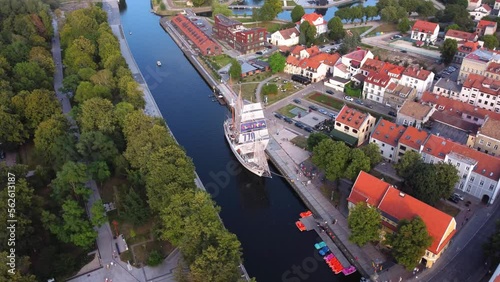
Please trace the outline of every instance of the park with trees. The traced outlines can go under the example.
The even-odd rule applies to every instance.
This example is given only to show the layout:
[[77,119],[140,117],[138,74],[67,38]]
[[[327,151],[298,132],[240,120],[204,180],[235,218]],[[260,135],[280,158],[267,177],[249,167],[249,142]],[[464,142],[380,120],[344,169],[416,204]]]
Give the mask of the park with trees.
[[[140,241],[142,226],[149,226],[146,234],[164,245],[179,247],[193,281],[236,281],[239,277],[238,267],[241,261],[241,246],[236,236],[225,229],[218,216],[219,209],[208,194],[196,187],[193,162],[173,138],[163,120],[148,116],[143,112],[145,102],[141,91],[121,55],[119,43],[108,25],[106,13],[97,5],[67,13],[60,30],[64,69],[63,91],[71,98],[72,108],[70,121],[62,113],[53,88],[54,63],[50,51],[53,33],[49,6],[39,0],[11,1],[10,6],[1,9],[4,32],[0,54],[0,142],[3,150],[24,151],[29,158],[20,160],[20,164],[13,167],[0,166],[2,174],[13,173],[17,176],[17,197],[20,202],[16,207],[18,221],[16,254],[19,272],[7,281],[34,281],[52,279],[62,280],[71,276],[92,258],[86,254],[95,247],[96,228],[110,219],[130,229],[119,229],[129,242]],[[106,216],[102,200],[88,207],[93,220],[88,217],[85,207],[92,190],[86,185],[91,179],[96,181],[105,201],[114,201],[117,209]],[[169,252],[152,244],[141,263],[155,265]],[[0,238],[7,238],[6,228],[2,228]],[[6,208],[0,211],[3,219],[7,218]],[[0,252],[7,251],[4,244]]]

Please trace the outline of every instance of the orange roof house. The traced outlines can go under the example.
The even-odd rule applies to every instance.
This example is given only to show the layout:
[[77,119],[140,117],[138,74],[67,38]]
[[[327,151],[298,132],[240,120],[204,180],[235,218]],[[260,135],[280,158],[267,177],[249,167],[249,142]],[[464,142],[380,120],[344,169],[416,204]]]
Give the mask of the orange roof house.
[[349,208],[360,202],[366,202],[367,204],[376,208],[381,212],[384,229],[389,232],[397,231],[397,225],[399,221],[404,219],[409,220],[417,216],[421,218],[426,226],[428,234],[432,237],[432,243],[422,258],[422,262],[429,268],[433,266],[456,232],[456,222],[453,217],[430,206],[409,195],[402,192],[391,185],[361,170],[347,199]]
[[376,118],[372,116],[368,113],[361,112],[357,110],[344,105],[335,120],[334,128],[331,133],[334,139],[343,141],[352,146],[356,147],[368,141],[369,134],[373,129],[375,125]]
[[175,26],[187,37],[193,42],[197,49],[204,55],[218,55],[222,53],[222,48],[215,42],[206,35],[199,27],[193,24],[185,15],[179,14],[172,18],[171,22]]
[[436,23],[429,22],[421,20],[417,20],[413,26],[412,28],[411,35],[411,39],[418,41],[421,41],[429,43],[434,43],[436,42],[439,31],[439,25]]
[[476,29],[476,33],[480,36],[487,35],[494,35],[497,29],[497,23],[495,22],[484,20],[480,20],[477,25]]

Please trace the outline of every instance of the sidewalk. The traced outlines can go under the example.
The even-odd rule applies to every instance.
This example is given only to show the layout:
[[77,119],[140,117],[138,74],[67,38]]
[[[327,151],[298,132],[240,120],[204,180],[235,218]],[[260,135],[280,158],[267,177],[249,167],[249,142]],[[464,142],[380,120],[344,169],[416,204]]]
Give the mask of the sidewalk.
[[[298,165],[288,153],[286,148],[292,146],[295,150],[300,149],[292,145],[287,141],[274,139],[277,137],[273,128],[271,128],[270,133],[272,137],[266,151],[271,159],[280,170],[316,217],[328,222],[328,227],[333,231],[335,243],[347,258],[360,272],[363,276],[382,281],[398,281],[400,277],[405,280],[409,278],[409,274],[403,267],[396,265],[380,273],[375,274],[373,264],[381,264],[385,262],[385,255],[383,254],[372,245],[368,244],[361,248],[349,241],[350,232],[348,226],[347,219],[333,205],[329,200],[325,198],[318,187],[313,184],[308,183],[309,179],[301,174],[296,174]],[[333,219],[337,220],[336,224],[332,224]],[[279,138],[282,137],[280,133]]]

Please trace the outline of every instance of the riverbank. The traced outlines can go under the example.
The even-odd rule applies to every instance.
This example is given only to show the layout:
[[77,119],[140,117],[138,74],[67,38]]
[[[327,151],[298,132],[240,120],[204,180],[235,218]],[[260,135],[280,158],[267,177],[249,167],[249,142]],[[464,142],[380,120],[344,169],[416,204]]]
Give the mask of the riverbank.
[[[111,1],[110,5],[112,9],[107,13],[111,17],[110,21],[110,25],[114,35],[116,36],[120,44],[120,50],[127,64],[135,79],[142,89],[144,95],[145,105],[144,113],[147,115],[164,119],[154,98],[145,80],[143,75],[134,58],[124,34],[120,19],[119,13],[118,4]],[[250,278],[243,264],[240,264],[241,277],[250,282]],[[198,188],[206,191],[204,186],[196,171],[195,172],[196,179],[195,177],[194,181]],[[177,144],[179,143],[166,123],[165,124],[170,134]],[[172,273],[172,269],[169,269],[170,273]],[[222,220],[219,215],[219,219]]]

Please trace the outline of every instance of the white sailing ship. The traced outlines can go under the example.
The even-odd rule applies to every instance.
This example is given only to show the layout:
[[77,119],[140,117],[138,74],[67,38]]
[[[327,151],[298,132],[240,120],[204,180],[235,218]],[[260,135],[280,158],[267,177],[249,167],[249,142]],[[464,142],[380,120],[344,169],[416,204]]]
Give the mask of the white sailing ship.
[[265,117],[261,103],[242,104],[241,93],[236,102],[232,101],[231,105],[232,109],[232,117],[227,119],[224,124],[225,137],[238,161],[247,169],[253,173],[261,177],[271,177],[271,174],[265,153],[266,148],[270,138]]

